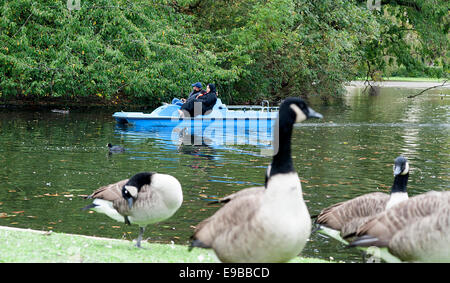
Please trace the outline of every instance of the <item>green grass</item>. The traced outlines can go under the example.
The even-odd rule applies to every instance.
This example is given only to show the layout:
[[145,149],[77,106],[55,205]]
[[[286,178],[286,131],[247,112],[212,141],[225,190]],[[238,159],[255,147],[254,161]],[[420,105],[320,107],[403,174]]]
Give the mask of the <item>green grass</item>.
[[[142,242],[142,249],[136,248],[132,242],[124,240],[90,237],[79,235],[29,230],[25,229],[20,229],[0,226],[0,262],[31,262],[35,263],[48,262],[102,262],[111,263],[124,262],[155,263],[159,262],[166,263],[212,263],[218,261],[212,250],[198,249],[193,249],[190,253],[187,246],[171,244],[163,244]],[[305,258],[297,257],[289,262],[312,263],[329,262],[321,259]]]
[[422,82],[442,82],[446,79],[444,78],[436,78],[418,77],[384,77],[383,80],[388,81],[403,81]]
[[[371,259],[379,262],[379,260],[382,260],[388,263],[399,263],[402,261],[388,252],[387,248],[368,247],[370,248],[362,247],[358,247],[356,248],[362,251],[364,251],[367,255],[365,256],[369,256],[373,258]],[[342,243],[346,246],[350,244],[340,236],[340,232],[326,227],[322,226],[320,230],[318,232],[328,236]]]

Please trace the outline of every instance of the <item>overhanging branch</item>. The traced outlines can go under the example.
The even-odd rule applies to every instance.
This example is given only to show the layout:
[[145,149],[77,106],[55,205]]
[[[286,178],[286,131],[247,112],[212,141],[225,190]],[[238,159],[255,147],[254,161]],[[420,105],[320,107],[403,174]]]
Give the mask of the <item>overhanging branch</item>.
[[448,79],[447,79],[440,85],[438,85],[427,88],[428,89],[423,90],[417,94],[408,96],[407,98],[414,98],[425,93],[427,91],[431,89],[432,89],[444,86],[447,83]]

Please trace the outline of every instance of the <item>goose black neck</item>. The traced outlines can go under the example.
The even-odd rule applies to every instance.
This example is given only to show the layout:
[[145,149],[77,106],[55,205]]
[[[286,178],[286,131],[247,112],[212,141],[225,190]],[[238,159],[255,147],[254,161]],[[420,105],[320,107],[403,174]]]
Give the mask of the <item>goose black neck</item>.
[[142,186],[147,185],[148,185],[151,183],[151,179],[152,173],[146,172],[142,172],[144,173],[139,173],[130,178],[128,182],[127,181],[127,185],[133,186],[137,188],[140,190]]
[[408,173],[404,175],[399,175],[395,176],[393,185],[391,189],[391,193],[402,192],[406,192],[407,188],[407,184],[409,175],[409,173]]
[[281,125],[277,123],[274,130],[274,143],[275,154],[272,161],[270,173],[269,177],[277,174],[284,173],[295,172],[292,160],[291,151],[291,141],[293,126],[293,124],[287,123]]

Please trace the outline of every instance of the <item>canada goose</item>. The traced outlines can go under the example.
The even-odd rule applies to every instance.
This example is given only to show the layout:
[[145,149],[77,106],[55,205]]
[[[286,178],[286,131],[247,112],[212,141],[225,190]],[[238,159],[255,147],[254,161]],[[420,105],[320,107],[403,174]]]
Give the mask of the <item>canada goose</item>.
[[115,153],[121,153],[125,151],[125,150],[122,146],[114,145],[114,146],[110,143],[108,143],[107,146],[109,150],[109,152],[110,154]]
[[178,210],[182,203],[183,199],[181,186],[177,179],[169,175],[156,173],[145,172],[134,175],[130,178],[99,188],[86,198],[94,199],[92,204],[85,207],[83,210],[90,209],[104,214],[118,221],[128,224],[134,223],[140,226],[136,247],[140,247],[143,234],[147,225],[165,220],[169,218]]
[[358,229],[357,234],[358,238],[351,243],[350,246],[370,246],[387,247],[390,253],[405,261],[436,262],[450,262],[450,191],[442,192],[431,191],[423,194],[412,197],[408,200],[398,204],[378,215]]
[[317,217],[315,223],[336,230],[340,231],[343,238],[348,238],[354,236],[357,228],[369,220],[372,216],[376,215],[402,201],[408,199],[407,188],[407,183],[409,175],[409,165],[407,159],[402,156],[398,156],[394,162],[394,182],[392,186],[390,195],[380,192],[368,193],[347,201],[340,202],[324,209],[321,212]]
[[303,199],[300,180],[294,169],[291,154],[291,137],[294,123],[298,123],[310,118],[322,118],[322,115],[309,108],[305,102],[298,98],[287,98],[280,106],[279,114],[274,131],[274,148],[279,150],[274,155],[264,188],[253,187],[237,192],[221,200],[226,203],[213,215],[201,222],[195,229],[190,249],[194,247],[212,248],[222,262],[285,262],[298,255],[302,250],[310,234],[311,228],[311,220],[305,203]]

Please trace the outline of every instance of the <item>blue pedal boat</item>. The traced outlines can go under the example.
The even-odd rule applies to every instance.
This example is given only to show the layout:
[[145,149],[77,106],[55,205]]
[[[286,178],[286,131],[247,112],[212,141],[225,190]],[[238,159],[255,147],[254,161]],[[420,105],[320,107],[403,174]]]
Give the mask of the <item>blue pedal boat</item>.
[[228,106],[222,103],[220,99],[218,99],[211,112],[206,115],[198,115],[194,117],[180,117],[179,112],[180,106],[172,104],[165,104],[159,107],[150,113],[136,112],[115,112],[113,116],[119,124],[133,124],[136,128],[148,130],[152,130],[160,128],[173,128],[177,127],[197,129],[212,129],[225,128],[234,129],[239,128],[254,129],[258,131],[263,130],[271,131],[273,125],[276,119],[278,112],[278,107],[270,107],[268,101],[262,101],[267,105],[255,106],[248,106],[244,105]]

